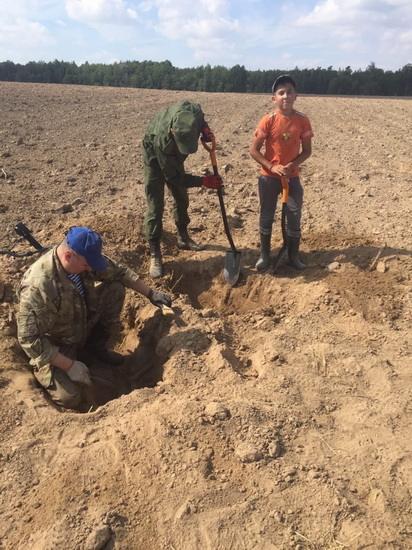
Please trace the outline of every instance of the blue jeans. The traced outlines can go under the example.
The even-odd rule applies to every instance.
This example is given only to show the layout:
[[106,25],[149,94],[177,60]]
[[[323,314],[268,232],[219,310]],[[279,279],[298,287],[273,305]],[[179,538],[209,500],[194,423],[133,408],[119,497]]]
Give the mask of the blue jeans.
[[[260,175],[258,182],[260,205],[259,230],[262,235],[271,235],[277,205],[278,197],[282,195],[282,188],[281,179],[279,178]],[[303,189],[299,177],[289,178],[289,193],[286,212],[287,226],[286,232],[289,237],[301,237],[301,218],[303,199]]]

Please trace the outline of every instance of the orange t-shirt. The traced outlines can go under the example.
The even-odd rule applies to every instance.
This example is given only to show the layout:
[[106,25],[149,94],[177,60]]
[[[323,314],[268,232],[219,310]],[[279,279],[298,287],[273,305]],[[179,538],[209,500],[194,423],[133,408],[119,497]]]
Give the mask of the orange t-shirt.
[[[310,122],[306,115],[295,110],[290,117],[286,117],[278,112],[274,111],[262,118],[254,134],[257,137],[265,141],[265,149],[264,156],[273,164],[277,164],[286,165],[300,154],[300,143],[313,137],[313,133]],[[262,166],[261,174],[272,177],[276,177],[273,173],[269,173]],[[288,177],[296,177],[299,173],[299,167],[296,167]]]

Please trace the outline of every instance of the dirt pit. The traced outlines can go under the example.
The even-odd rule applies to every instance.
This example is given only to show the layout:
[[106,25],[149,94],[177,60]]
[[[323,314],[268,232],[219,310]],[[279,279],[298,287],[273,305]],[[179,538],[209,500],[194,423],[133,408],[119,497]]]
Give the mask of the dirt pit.
[[[95,378],[82,414],[53,408],[33,379],[16,339],[17,283],[34,259],[0,255],[1,468],[4,482],[0,497],[1,549],[61,550],[202,550],[206,549],[267,550],[407,549],[412,546],[411,471],[411,328],[412,312],[410,132],[406,122],[412,119],[412,102],[406,99],[300,97],[296,107],[309,115],[314,129],[313,154],[301,170],[305,193],[302,256],[309,269],[299,274],[283,263],[275,275],[257,273],[254,266],[258,256],[257,168],[247,152],[260,116],[271,109],[270,96],[169,92],[148,90],[0,83],[3,110],[0,134],[0,250],[10,249],[17,239],[13,227],[22,220],[42,245],[57,244],[71,225],[89,225],[103,234],[105,253],[138,272],[150,285],[173,296],[174,315],[165,316],[140,295],[127,291],[121,323],[113,335],[111,346],[126,355],[126,362],[115,370],[97,362],[90,367]],[[242,256],[239,284],[229,286],[223,275],[227,241],[215,192],[191,189],[190,230],[193,237],[207,246],[205,252],[178,251],[168,201],[162,247],[166,275],[154,282],[147,275],[149,258],[142,227],[145,206],[140,141],[149,118],[160,109],[185,98],[200,102],[218,141],[217,161],[225,183],[225,202],[234,241]],[[207,153],[201,149],[187,160],[187,169],[201,176],[211,170]],[[282,243],[278,219],[273,236],[273,255]],[[12,250],[23,253],[31,246],[22,240]]]

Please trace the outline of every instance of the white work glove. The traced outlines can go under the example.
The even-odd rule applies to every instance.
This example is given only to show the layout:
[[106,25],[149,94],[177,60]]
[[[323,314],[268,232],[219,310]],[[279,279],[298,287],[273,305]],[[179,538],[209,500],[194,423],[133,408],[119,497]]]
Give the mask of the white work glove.
[[89,370],[87,366],[83,363],[79,361],[74,361],[73,365],[66,371],[68,375],[73,381],[82,383],[91,386],[92,382],[89,376]]

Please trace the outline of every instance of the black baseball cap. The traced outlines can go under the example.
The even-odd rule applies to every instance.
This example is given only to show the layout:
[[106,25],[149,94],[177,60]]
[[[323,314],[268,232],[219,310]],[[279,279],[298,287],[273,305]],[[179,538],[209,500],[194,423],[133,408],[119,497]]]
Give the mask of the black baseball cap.
[[286,75],[282,75],[278,76],[272,86],[272,93],[276,93],[275,92],[280,85],[288,83],[292,84],[295,89],[296,89],[296,83],[294,79],[289,75],[285,74]]

